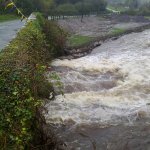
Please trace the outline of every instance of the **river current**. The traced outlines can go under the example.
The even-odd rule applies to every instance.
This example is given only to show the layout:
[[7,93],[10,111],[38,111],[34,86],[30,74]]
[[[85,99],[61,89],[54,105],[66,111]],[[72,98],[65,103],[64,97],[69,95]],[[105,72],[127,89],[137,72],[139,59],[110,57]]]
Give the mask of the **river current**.
[[56,60],[52,63],[53,69],[59,75],[64,86],[64,95],[57,94],[56,99],[46,104],[45,106],[47,110],[45,116],[47,123],[51,124],[57,135],[65,141],[68,150],[150,150],[150,30],[146,30],[140,33],[134,33],[120,37],[120,38],[114,41],[109,41],[105,42],[99,47],[93,50],[91,54],[81,58],[69,60]]

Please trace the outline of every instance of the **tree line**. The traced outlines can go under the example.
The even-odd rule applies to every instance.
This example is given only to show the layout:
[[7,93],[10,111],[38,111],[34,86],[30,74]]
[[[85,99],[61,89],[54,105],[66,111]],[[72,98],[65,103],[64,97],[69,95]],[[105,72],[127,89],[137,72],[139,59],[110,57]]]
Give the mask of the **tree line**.
[[[96,13],[98,14],[106,10],[107,3],[106,0],[60,0],[62,1],[58,0],[14,0],[14,1],[18,8],[20,8],[24,13],[28,15],[33,12],[39,11],[44,13],[48,15],[76,15],[85,14]],[[3,7],[0,7],[0,13],[9,13],[9,11],[4,9],[3,4],[8,0],[0,0],[0,5]]]
[[125,5],[129,7],[129,11],[131,15],[132,14],[135,15],[133,14],[142,15],[148,15],[149,17],[150,13],[150,0],[126,0],[125,3]]
[[123,1],[119,0],[107,0],[108,4],[117,8],[118,7],[124,8],[127,10],[124,12],[123,13],[131,15],[145,15],[149,16],[150,14],[150,0],[121,0]]

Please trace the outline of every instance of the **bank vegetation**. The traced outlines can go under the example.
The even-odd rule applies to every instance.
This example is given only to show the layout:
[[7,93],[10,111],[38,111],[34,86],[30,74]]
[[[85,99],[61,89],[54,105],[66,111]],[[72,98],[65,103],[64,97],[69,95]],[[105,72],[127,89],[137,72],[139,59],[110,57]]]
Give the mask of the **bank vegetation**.
[[[54,58],[63,54],[63,48],[65,44],[65,39],[66,35],[64,31],[54,23],[46,20],[39,14],[36,20],[28,22],[24,28],[19,31],[16,38],[12,40],[10,44],[0,53],[0,149],[13,150],[13,149],[17,150],[30,149],[35,148],[39,144],[45,144],[41,141],[43,135],[39,130],[40,126],[39,121],[40,115],[37,116],[39,109],[43,103],[42,99],[49,98],[49,93],[53,91],[52,84],[48,82],[44,74],[47,70],[48,63]],[[49,142],[49,146],[54,146],[54,144]]]

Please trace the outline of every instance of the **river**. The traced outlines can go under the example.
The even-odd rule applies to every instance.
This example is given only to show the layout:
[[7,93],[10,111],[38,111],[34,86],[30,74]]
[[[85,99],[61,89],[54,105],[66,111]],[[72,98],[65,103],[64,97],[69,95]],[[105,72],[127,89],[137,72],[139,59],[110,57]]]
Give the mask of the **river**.
[[16,36],[16,34],[20,28],[24,25],[24,22],[22,22],[19,20],[15,20],[11,21],[8,21],[0,23],[0,51],[6,46],[7,46],[10,41]]
[[53,69],[61,78],[61,80],[64,85],[64,96],[58,93],[55,100],[46,104],[47,112],[44,114],[47,121],[52,127],[58,136],[65,141],[67,146],[66,150],[150,150],[150,30],[146,30],[140,33],[134,33],[120,37],[120,38],[114,41],[110,40],[104,43],[99,47],[93,50],[91,54],[81,58],[69,60],[56,60],[52,63]]

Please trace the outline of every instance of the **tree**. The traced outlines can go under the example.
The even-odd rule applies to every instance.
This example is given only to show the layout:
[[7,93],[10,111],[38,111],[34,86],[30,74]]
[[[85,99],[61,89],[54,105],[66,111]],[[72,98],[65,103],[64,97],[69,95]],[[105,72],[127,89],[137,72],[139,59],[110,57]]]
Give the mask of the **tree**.
[[93,10],[94,10],[98,13],[102,11],[105,11],[107,4],[108,3],[104,0],[93,0]]
[[66,15],[73,15],[78,13],[78,12],[74,5],[68,3],[66,4],[62,4],[57,7],[57,10],[58,14],[65,16]]
[[30,15],[35,9],[34,0],[14,0],[14,1],[18,8],[20,8],[23,12],[24,13],[27,15]]
[[53,4],[54,6],[54,1],[52,0],[33,0],[37,2],[34,4],[38,5],[38,9],[45,14],[46,17],[48,17],[48,15],[50,12],[50,8]]
[[132,9],[138,8],[139,7],[139,3],[138,0],[126,0],[125,4],[131,8]]
[[[73,15],[80,14],[85,15],[83,14],[88,14],[91,12],[96,12],[98,13],[105,10],[106,6],[107,5],[106,0],[13,0],[17,6],[19,8],[27,15],[31,14],[32,12],[39,11],[44,13],[46,15],[44,16],[53,15],[59,15],[57,14],[64,15]],[[0,12],[6,12],[8,11],[4,10],[4,7],[0,7]],[[0,3],[1,5],[4,0],[0,0]]]

